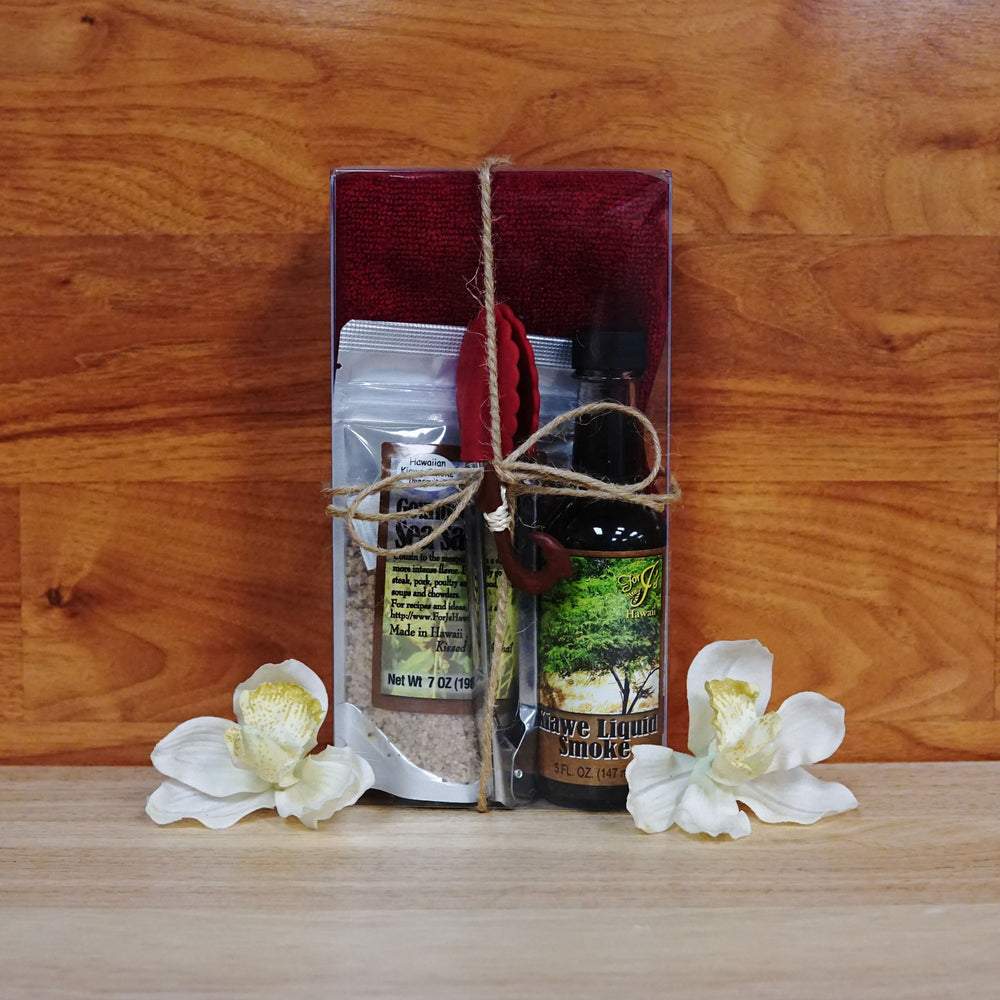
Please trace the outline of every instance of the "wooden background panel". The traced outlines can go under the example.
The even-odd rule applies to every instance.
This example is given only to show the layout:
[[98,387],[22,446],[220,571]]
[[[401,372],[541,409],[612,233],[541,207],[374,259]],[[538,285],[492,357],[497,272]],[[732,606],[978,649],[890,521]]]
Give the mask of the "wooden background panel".
[[232,690],[256,664],[297,657],[327,676],[330,671],[330,531],[317,484],[132,484],[25,486],[22,524],[23,570],[24,723],[0,739],[0,755],[22,753],[39,758],[66,746],[65,723],[89,723],[80,733],[101,740],[93,750],[98,759],[143,761],[151,744],[115,739],[116,729],[134,732],[141,723],[159,723],[137,731],[154,739],[193,714],[232,716]]
[[[776,697],[811,686],[845,702],[850,727],[841,760],[998,756],[997,503],[1000,414],[1000,137],[996,114],[1000,9],[992,0],[912,0],[874,6],[847,0],[659,0],[646,4],[517,1],[487,8],[467,0],[196,1],[156,0],[17,0],[0,6],[0,646],[0,760],[143,763],[155,738],[197,712],[229,713],[232,685],[262,660],[291,654],[329,671],[329,537],[319,490],[329,467],[328,171],[333,165],[472,165],[487,153],[509,153],[519,166],[669,167],[674,171],[676,219],[672,463],[686,496],[674,519],[671,671],[673,743],[683,745],[683,671],[702,642],[756,634],[776,651]],[[666,380],[652,408],[665,418]]]
[[8,333],[0,343],[0,482],[148,481],[218,479],[320,481],[328,477],[330,370],[328,235],[216,237],[0,238],[0,284],[16,292],[0,299],[0,322]]
[[1000,339],[1000,240],[943,238],[893,239],[758,237],[696,239],[683,236],[676,247],[672,417],[674,469],[683,480],[732,482],[841,480],[997,482],[998,343]]
[[[131,723],[119,721],[42,723],[4,720],[0,730],[0,758],[4,763],[38,765],[148,765],[151,748],[173,727],[160,722]],[[232,718],[231,707],[226,717]]]
[[[14,239],[0,241],[0,269],[20,293],[0,305],[0,318],[19,334],[0,341],[0,477],[5,481],[164,480],[324,478],[328,451],[329,357],[328,249],[325,234],[289,237]],[[859,240],[851,238],[744,237],[733,240],[680,238],[675,263],[673,442],[675,469],[693,480],[909,479],[993,482],[996,477],[997,369],[1000,239]],[[664,419],[663,394],[653,404],[658,419]]]
[[1000,86],[995,50],[1000,14],[992,0],[969,0],[957,10],[942,0],[911,0],[891,5],[783,0],[665,0],[644,4],[519,1],[485,7],[467,0],[430,4],[406,0],[180,3],[175,0],[107,0],[94,4],[21,0],[7,5],[0,50],[5,99],[0,105],[4,189],[0,197],[0,231],[11,233],[240,232],[319,231],[326,208],[316,197],[331,165],[419,163],[463,166],[488,152],[512,153],[522,165],[671,166],[687,180],[678,199],[678,228],[688,232],[994,233],[1000,228],[1000,177],[994,97]]
[[[775,653],[774,705],[798,690],[818,690],[845,705],[850,722],[845,753],[876,753],[854,731],[854,723],[933,720],[939,725],[994,720],[994,648],[997,520],[995,486],[886,483],[731,484],[689,487],[672,521],[671,599],[670,730],[675,741],[686,731],[685,672],[701,645],[718,638],[758,638]],[[989,744],[994,753],[1000,740],[1000,722]],[[909,752],[920,755],[915,741],[910,741]]]
[[[228,706],[218,693],[235,687],[242,663],[294,656],[322,666],[330,660],[328,643],[330,598],[329,529],[317,487],[296,485],[110,484],[102,487],[34,487],[26,489],[22,532],[25,598],[25,713],[30,720],[117,719],[132,721],[181,718],[193,705],[199,712],[222,713]],[[44,670],[45,664],[66,659],[68,653],[78,664],[75,678]]]
[[987,720],[973,721],[954,719],[922,719],[910,721],[850,721],[845,742],[837,753],[838,761],[861,763],[872,761],[946,761],[1000,759],[1000,728],[995,717]]
[[0,488],[0,692],[0,721],[19,719],[23,713],[23,676],[21,660],[21,622],[20,499],[17,489]]

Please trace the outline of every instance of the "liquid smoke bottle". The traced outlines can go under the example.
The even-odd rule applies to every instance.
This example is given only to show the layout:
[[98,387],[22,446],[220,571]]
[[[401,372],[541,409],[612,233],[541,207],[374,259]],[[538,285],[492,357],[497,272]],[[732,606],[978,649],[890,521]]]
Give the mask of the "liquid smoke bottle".
[[[650,508],[619,500],[573,499],[559,505],[548,518],[547,528],[570,552],[575,573],[539,598],[538,641],[538,786],[540,795],[557,804],[592,810],[623,808],[628,794],[625,769],[631,758],[631,748],[640,743],[661,743],[666,559],[666,516]],[[645,330],[598,330],[579,333],[573,342],[573,364],[580,388],[579,405],[609,401],[636,407],[638,385],[647,365]],[[641,424],[625,413],[604,410],[584,415],[575,420],[572,469],[613,484],[634,484],[649,473]]]

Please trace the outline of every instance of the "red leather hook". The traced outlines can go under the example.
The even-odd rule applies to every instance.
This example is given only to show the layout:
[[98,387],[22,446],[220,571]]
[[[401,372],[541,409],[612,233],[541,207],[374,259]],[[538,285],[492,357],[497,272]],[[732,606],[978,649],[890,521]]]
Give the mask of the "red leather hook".
[[[574,575],[569,554],[558,540],[545,532],[534,531],[529,536],[544,554],[544,562],[540,570],[532,570],[522,564],[512,542],[509,531],[504,530],[493,532],[499,558],[504,571],[514,588],[527,593],[537,595],[548,590],[560,579],[569,579]],[[490,514],[502,505],[500,483],[492,463],[486,462],[484,466],[484,473],[476,503],[479,510]]]

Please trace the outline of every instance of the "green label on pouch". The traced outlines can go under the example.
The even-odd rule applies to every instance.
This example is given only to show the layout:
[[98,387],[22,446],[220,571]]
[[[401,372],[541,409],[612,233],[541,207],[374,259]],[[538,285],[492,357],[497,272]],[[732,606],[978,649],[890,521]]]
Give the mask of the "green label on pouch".
[[575,784],[625,784],[624,770],[637,743],[660,743],[660,701],[663,629],[664,556],[662,550],[639,553],[577,553],[572,556],[574,578],[562,581],[541,597],[538,648],[539,771],[543,776]]
[[468,612],[464,555],[461,559],[448,558],[429,550],[385,561],[381,672],[381,694],[422,698],[471,699],[473,686],[468,630]]
[[[467,580],[465,531],[460,523],[451,526],[424,548],[388,559],[379,557],[376,572],[377,605],[381,604],[373,647],[373,705],[415,711],[469,712],[474,686]],[[452,467],[458,450],[444,446],[405,446],[385,444],[382,449],[384,470],[395,474],[404,464],[411,471]],[[432,533],[449,511],[443,506],[423,517],[408,517],[380,527],[380,540],[389,549],[401,549]],[[401,512],[414,510],[438,496],[432,477],[405,490],[384,492],[380,509]]]

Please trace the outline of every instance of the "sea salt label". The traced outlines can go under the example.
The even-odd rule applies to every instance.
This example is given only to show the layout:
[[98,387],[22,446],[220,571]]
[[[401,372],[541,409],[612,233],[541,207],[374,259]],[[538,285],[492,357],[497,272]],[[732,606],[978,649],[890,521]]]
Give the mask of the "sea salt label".
[[[380,708],[453,714],[470,712],[475,683],[472,656],[466,562],[466,536],[461,519],[421,549],[387,558],[379,557],[376,567],[372,677],[372,704]],[[387,474],[404,472],[414,476],[425,470],[445,473],[454,470],[459,450],[452,446],[409,445],[387,442],[382,445],[382,465]],[[380,525],[379,545],[388,550],[406,549],[431,535],[451,512],[444,506]],[[415,511],[454,488],[437,485],[432,476],[409,483],[405,488],[383,491],[380,506],[381,513]]]

